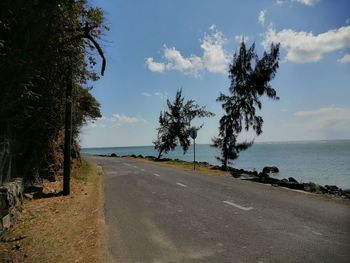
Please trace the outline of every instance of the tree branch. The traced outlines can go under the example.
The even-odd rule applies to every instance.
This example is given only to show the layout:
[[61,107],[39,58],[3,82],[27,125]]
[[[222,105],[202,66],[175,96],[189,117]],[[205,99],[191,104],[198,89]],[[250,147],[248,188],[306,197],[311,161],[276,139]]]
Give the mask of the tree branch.
[[100,46],[97,42],[91,35],[87,34],[83,34],[82,37],[87,39],[91,41],[94,45],[102,59],[102,63],[101,74],[103,77],[105,69],[106,65],[106,60],[103,52]]

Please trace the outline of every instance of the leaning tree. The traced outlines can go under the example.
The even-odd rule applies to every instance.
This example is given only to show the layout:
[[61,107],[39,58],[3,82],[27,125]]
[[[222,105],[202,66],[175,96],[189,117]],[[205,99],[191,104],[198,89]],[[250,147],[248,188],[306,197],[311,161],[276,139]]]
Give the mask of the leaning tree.
[[[158,152],[158,159],[160,159],[163,153],[167,153],[171,150],[174,150],[178,143],[182,148],[185,154],[188,149],[190,144],[189,135],[189,131],[191,127],[191,123],[193,119],[197,118],[210,117],[215,115],[207,110],[205,106],[200,106],[193,100],[184,101],[186,100],[182,95],[182,91],[181,89],[176,92],[176,96],[175,99],[172,103],[168,98],[167,103],[168,109],[160,112],[159,121],[159,125],[157,138],[154,142],[155,148]],[[203,125],[194,128],[198,131]]]
[[229,78],[231,82],[229,90],[230,95],[220,94],[216,101],[221,102],[225,115],[220,119],[219,136],[212,138],[213,146],[219,148],[222,156],[217,158],[222,162],[222,168],[226,170],[230,161],[236,159],[241,151],[245,150],[253,144],[253,141],[247,142],[238,142],[238,136],[242,131],[252,129],[258,137],[262,132],[263,118],[257,115],[257,110],[260,110],[262,106],[261,97],[264,95],[274,100],[279,100],[275,89],[271,87],[270,81],[274,78],[279,65],[279,45],[271,44],[270,52],[264,52],[260,59],[256,53],[254,44],[248,49],[242,40],[239,51],[234,54],[233,60],[229,67]]

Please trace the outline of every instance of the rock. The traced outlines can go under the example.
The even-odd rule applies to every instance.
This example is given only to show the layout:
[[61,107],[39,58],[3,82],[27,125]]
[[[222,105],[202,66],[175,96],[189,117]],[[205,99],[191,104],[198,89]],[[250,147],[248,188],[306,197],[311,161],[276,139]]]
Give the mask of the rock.
[[299,183],[285,182],[281,182],[281,180],[278,184],[279,186],[288,188],[293,189],[300,190],[304,190],[304,185]]
[[258,174],[258,177],[262,179],[266,179],[269,178],[269,175],[263,172],[262,172]]
[[143,155],[140,154],[136,157],[140,158],[144,158]]
[[33,193],[26,193],[25,192],[24,197],[30,200],[32,200],[34,196]]
[[12,223],[12,218],[10,214],[8,214],[2,218],[2,225],[4,229],[9,229],[11,227]]
[[116,157],[118,156],[114,153],[113,153],[109,156],[112,157]]
[[293,177],[289,177],[288,180],[290,183],[297,183],[298,185],[298,181],[294,178]]
[[330,192],[335,192],[339,190],[339,188],[335,185],[325,185],[325,188]]
[[275,166],[267,166],[263,168],[262,172],[265,173],[278,173],[279,171],[279,169]]

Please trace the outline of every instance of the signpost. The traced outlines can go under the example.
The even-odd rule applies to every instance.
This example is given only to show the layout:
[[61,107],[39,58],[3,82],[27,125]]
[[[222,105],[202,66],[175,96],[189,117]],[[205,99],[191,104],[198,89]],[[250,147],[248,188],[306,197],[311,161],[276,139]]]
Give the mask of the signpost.
[[195,169],[195,161],[196,163],[195,158],[195,140],[197,136],[197,131],[193,126],[190,130],[190,136],[193,140],[194,142],[193,146],[194,144],[194,171]]

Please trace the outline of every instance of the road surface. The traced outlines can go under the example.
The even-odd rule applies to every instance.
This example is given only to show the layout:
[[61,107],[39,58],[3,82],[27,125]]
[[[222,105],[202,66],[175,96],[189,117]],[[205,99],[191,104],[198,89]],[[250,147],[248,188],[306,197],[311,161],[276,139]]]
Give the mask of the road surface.
[[350,201],[334,200],[327,197],[299,192],[227,177],[199,174],[195,172],[182,170],[139,161],[120,158],[86,156],[84,157],[102,166],[104,173],[105,203],[105,214],[108,233],[108,245],[111,256],[115,262],[212,262],[265,262],[350,262]]

